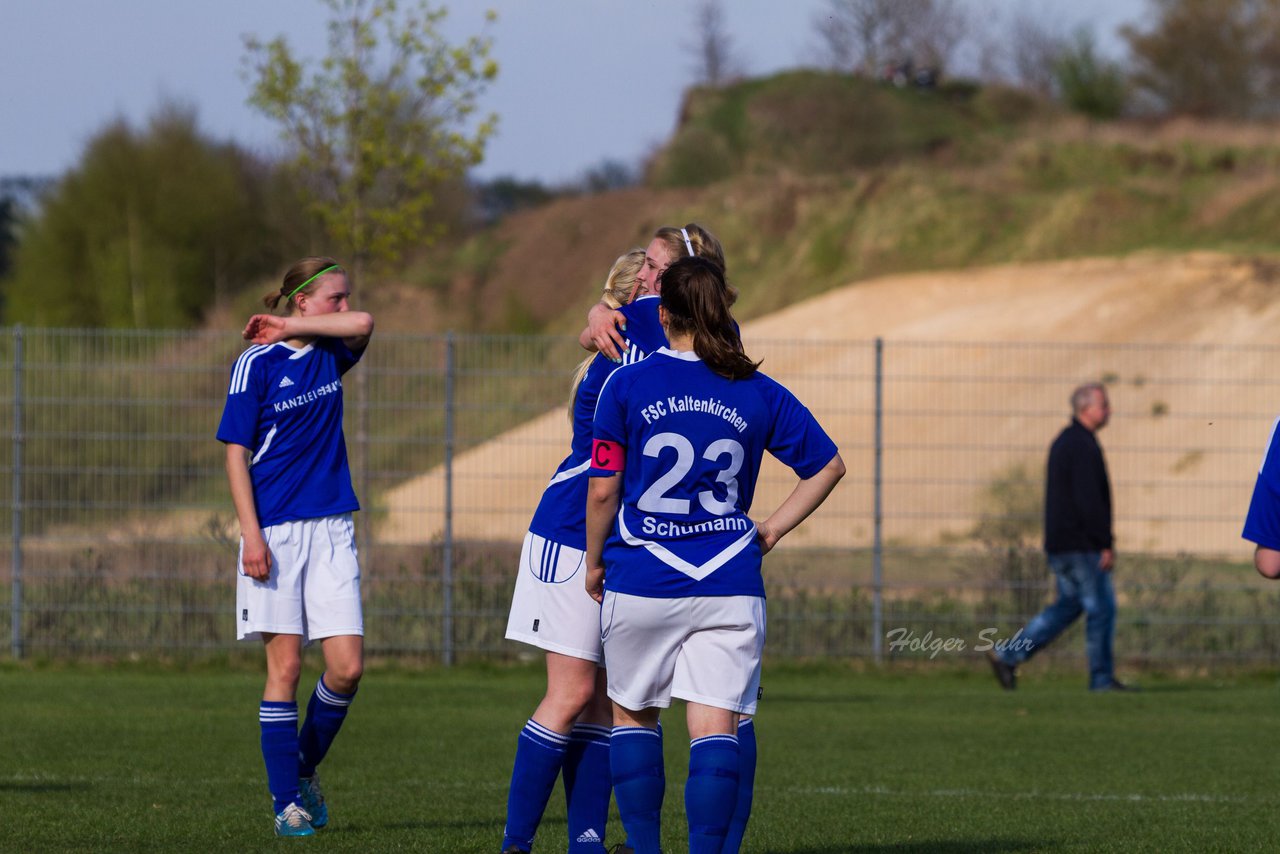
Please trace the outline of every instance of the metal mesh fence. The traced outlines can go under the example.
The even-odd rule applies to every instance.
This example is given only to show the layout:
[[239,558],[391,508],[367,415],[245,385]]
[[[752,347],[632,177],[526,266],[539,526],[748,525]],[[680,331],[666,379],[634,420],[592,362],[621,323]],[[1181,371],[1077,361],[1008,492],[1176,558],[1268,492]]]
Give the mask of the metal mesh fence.
[[[1049,584],[1039,544],[1044,454],[1067,420],[1069,391],[1082,381],[1103,380],[1110,387],[1114,415],[1100,437],[1112,472],[1120,562],[1115,577],[1120,604],[1116,649],[1122,660],[1160,662],[1275,661],[1280,590],[1255,577],[1239,529],[1274,414],[1269,368],[1278,350],[1210,345],[1056,344],[752,340],[746,349],[814,411],[840,447],[850,472],[829,501],[766,560],[770,654],[782,656],[928,657],[938,641],[1006,638],[1045,602]],[[12,657],[191,653],[232,648],[236,529],[216,429],[232,361],[244,345],[232,335],[0,329],[0,499],[9,509],[8,546],[0,557],[0,619]],[[571,340],[546,336],[380,336],[346,380],[347,441],[363,510],[358,516],[368,649],[372,654],[462,658],[512,658],[526,650],[502,639],[521,539],[546,481],[568,448],[568,382],[582,353]],[[772,462],[759,480],[757,513],[777,505],[795,479]],[[1049,655],[1079,657],[1082,643],[1068,638],[1051,647]]]

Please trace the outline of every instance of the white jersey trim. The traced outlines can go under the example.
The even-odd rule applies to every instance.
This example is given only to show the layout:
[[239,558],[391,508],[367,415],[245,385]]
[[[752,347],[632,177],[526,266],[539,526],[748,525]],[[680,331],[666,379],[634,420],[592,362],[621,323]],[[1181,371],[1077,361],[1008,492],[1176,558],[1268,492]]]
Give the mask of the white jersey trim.
[[659,348],[655,353],[660,353],[675,359],[684,361],[697,362],[701,360],[695,351],[677,351],[665,346]]
[[[652,352],[662,353],[671,357],[687,361],[701,361],[693,351],[681,352],[671,350],[667,347],[663,346]],[[598,411],[599,402],[604,396],[604,392],[608,385],[619,372],[616,368],[607,375],[602,384],[596,402],[596,408],[593,413]],[[650,354],[642,354],[640,361],[644,361]],[[618,367],[637,364],[639,362],[630,362]],[[623,358],[626,359],[629,351],[624,351]]]
[[620,510],[618,514],[619,533],[628,545],[643,547],[659,560],[674,569],[697,581],[704,579],[738,554],[756,538],[757,530],[754,524],[739,538],[708,561],[700,565],[696,565],[684,560],[659,543],[637,537],[630,532],[625,522],[624,511]]
[[275,345],[256,345],[244,351],[237,359],[233,371],[229,394],[236,394],[246,390],[252,362]]
[[591,466],[591,460],[589,459],[573,468],[564,470],[555,474],[548,483],[548,487],[573,478],[587,471]]
[[623,364],[632,364],[644,360],[648,354],[632,343],[628,340],[629,347],[623,351],[622,358]]
[[268,450],[274,436],[277,432],[279,425],[273,424],[270,430],[267,434],[261,446],[257,452],[253,457],[251,461],[251,465],[256,464],[260,459]]
[[1280,427],[1280,418],[1277,418],[1273,423],[1271,431],[1259,465],[1259,474],[1261,474],[1266,465],[1266,461],[1269,455],[1277,433],[1277,427]]

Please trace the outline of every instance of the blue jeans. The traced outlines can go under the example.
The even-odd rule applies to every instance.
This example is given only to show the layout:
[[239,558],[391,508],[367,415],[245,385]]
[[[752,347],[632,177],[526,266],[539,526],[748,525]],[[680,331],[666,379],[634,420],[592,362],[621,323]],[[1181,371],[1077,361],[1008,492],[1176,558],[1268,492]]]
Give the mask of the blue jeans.
[[1082,613],[1086,615],[1086,649],[1089,666],[1089,688],[1094,689],[1103,688],[1114,682],[1112,644],[1115,624],[1116,602],[1109,572],[1100,569],[1101,554],[1097,551],[1049,552],[1046,561],[1056,577],[1057,599],[1043,610],[1026,625],[1021,638],[1025,643],[1015,644],[1001,656],[1005,662],[1015,666],[1026,660],[1068,628]]

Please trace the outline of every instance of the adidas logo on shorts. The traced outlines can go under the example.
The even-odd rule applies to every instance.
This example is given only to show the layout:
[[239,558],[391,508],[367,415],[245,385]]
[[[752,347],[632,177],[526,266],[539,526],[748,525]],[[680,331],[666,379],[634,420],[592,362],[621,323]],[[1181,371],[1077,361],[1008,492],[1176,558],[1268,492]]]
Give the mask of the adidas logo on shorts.
[[278,388],[284,388],[289,387],[295,384],[287,376],[283,377],[278,386]]
[[589,828],[577,838],[576,842],[581,843],[590,843],[592,842],[601,843],[602,840],[593,828]]

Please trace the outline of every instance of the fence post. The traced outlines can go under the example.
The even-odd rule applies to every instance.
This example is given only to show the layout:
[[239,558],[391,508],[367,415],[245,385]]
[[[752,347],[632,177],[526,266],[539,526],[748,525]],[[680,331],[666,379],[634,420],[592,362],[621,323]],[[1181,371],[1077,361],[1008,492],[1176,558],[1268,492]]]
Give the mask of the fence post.
[[873,481],[873,613],[872,617],[873,647],[873,659],[878,664],[882,662],[883,646],[882,560],[883,556],[882,527],[883,510],[882,505],[883,407],[883,338],[875,338],[874,360],[874,445],[873,458],[874,462]]
[[13,469],[11,482],[12,498],[12,568],[11,627],[12,631],[11,650],[14,659],[21,659],[24,655],[22,622],[23,604],[23,548],[22,544],[23,526],[22,479],[24,440],[23,394],[24,352],[24,328],[19,324],[14,327],[13,422]]
[[452,666],[454,661],[453,544],[453,457],[455,437],[455,375],[456,369],[454,332],[450,331],[446,333],[445,352],[444,478],[443,578],[442,658],[444,666]]

